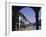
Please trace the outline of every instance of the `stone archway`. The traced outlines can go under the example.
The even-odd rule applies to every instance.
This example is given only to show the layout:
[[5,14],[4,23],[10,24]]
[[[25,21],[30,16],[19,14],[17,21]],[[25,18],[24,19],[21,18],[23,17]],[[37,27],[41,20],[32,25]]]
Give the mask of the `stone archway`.
[[[35,12],[35,17],[36,17],[36,30],[39,30],[39,26],[38,26],[38,18],[39,18],[39,15],[38,14],[41,7],[29,7],[29,8],[32,8],[34,11]],[[19,12],[19,10],[21,10],[23,8],[27,6],[12,6],[12,12],[13,12],[14,16],[16,16],[16,13]],[[19,30],[19,24],[16,25],[16,23],[15,22],[18,22],[19,23],[19,21],[17,21],[19,18],[16,17],[13,17],[12,19],[16,19],[16,20],[13,20],[13,23],[12,23],[14,26],[11,27],[14,27],[15,29],[13,29],[15,31],[16,30],[16,26],[17,26],[17,30]],[[17,19],[16,18],[17,18]]]

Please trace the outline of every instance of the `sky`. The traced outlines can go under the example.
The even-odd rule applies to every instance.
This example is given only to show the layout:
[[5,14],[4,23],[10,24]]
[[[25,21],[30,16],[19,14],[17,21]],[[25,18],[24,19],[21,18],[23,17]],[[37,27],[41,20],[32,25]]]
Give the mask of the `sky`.
[[[28,7],[26,7],[20,10],[20,12],[22,12],[27,19],[32,23],[35,23],[36,21],[35,17],[35,13],[33,9]],[[40,15],[39,20],[41,16],[40,14],[41,14],[39,10],[39,17]]]

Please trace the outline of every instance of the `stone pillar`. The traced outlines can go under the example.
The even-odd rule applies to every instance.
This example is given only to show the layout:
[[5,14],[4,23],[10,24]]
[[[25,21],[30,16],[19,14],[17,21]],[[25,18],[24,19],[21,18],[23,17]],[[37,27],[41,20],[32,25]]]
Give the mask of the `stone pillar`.
[[36,21],[36,30],[39,30],[39,25],[38,21],[39,17],[38,12],[35,13]]
[[12,31],[20,30],[19,29],[19,18],[18,14],[17,16],[18,12],[14,12],[12,15]]
[[16,16],[16,22],[17,30],[19,30],[19,13],[17,11]]
[[36,23],[36,30],[39,30],[39,22],[38,24],[39,15],[38,14],[41,7],[33,7],[31,8],[35,11]]

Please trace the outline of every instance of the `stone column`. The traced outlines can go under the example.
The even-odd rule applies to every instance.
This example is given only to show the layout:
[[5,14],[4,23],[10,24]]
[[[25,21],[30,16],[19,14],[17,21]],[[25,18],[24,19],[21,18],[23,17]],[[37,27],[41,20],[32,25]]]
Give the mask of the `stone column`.
[[16,27],[17,25],[17,30],[19,30],[19,13],[17,11],[16,16],[16,24],[17,22]]
[[31,8],[35,11],[36,23],[36,30],[39,30],[39,22],[38,24],[39,15],[38,14],[41,7],[33,7]]
[[36,21],[36,30],[39,30],[39,25],[38,21],[39,17],[38,12],[35,13]]

